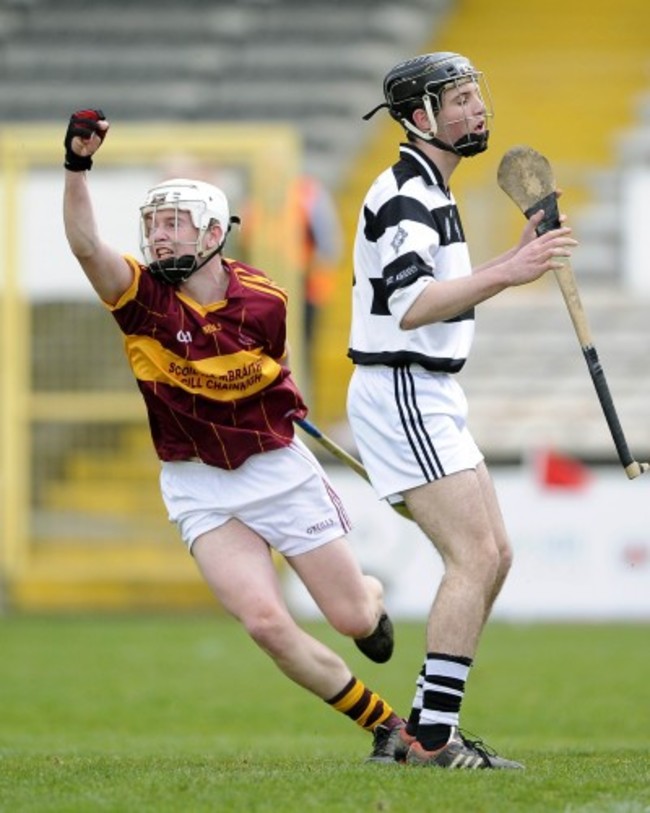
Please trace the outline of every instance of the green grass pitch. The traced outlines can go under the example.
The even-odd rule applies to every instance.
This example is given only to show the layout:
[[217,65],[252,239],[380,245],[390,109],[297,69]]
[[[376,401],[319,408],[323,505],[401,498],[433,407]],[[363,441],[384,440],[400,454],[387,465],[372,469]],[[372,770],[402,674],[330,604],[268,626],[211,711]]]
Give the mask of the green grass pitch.
[[[463,725],[505,754],[526,763],[526,772],[459,772],[363,764],[371,744],[369,736],[321,701],[289,683],[233,621],[216,615],[39,618],[10,616],[0,619],[0,812],[5,813],[132,813],[268,812],[389,813],[443,811],[474,813],[647,813],[650,809],[650,628],[647,624],[523,625],[493,623],[486,630],[470,681],[463,712]],[[318,623],[307,626],[344,655],[357,675],[406,714],[422,655],[423,625],[398,621],[395,657],[383,667],[366,661],[352,644]]]

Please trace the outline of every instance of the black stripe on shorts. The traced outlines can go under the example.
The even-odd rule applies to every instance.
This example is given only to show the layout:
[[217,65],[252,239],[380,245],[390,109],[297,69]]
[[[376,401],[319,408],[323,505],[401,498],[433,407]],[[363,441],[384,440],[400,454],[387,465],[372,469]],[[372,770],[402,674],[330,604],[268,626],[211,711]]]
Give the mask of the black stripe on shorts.
[[414,456],[427,482],[431,482],[444,476],[444,470],[431,439],[426,430],[423,418],[418,405],[413,377],[409,366],[400,366],[393,369],[395,401],[403,428]]

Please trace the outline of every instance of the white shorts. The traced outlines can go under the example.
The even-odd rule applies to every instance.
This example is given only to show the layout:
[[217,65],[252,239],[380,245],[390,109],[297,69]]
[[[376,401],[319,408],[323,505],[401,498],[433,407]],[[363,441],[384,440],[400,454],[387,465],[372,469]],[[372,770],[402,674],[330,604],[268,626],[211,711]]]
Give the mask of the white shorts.
[[342,536],[350,530],[350,521],[341,501],[314,455],[297,437],[288,447],[252,456],[238,469],[226,470],[191,461],[163,462],[160,478],[162,495],[171,521],[177,524],[182,538],[190,551],[197,538],[235,518],[256,532],[281,554],[289,557],[307,552]]
[[461,387],[453,376],[443,373],[431,373],[416,365],[393,369],[385,366],[356,366],[349,385],[347,404],[349,422],[361,457],[379,497],[395,501],[402,492],[459,471],[475,468],[484,458],[466,426],[467,402]]

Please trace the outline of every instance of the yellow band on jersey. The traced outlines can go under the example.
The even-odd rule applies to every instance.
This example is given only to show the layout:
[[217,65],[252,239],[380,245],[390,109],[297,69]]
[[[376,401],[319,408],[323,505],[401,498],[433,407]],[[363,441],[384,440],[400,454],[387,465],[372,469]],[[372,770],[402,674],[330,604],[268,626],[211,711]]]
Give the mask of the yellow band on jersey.
[[220,401],[232,401],[255,394],[266,388],[280,374],[281,365],[257,348],[222,356],[190,360],[181,357],[164,348],[159,342],[149,336],[129,335],[125,337],[126,353],[137,380],[161,383],[180,388],[190,393]]

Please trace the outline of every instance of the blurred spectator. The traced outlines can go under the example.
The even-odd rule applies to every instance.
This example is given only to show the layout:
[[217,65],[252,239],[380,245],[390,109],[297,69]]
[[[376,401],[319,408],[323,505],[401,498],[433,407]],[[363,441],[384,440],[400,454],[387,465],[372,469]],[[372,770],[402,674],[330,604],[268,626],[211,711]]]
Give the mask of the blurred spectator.
[[[316,178],[305,174],[298,177],[287,190],[285,201],[287,207],[294,208],[300,228],[301,240],[297,248],[303,298],[303,328],[304,351],[307,370],[312,367],[319,312],[330,299],[334,290],[335,280],[334,272],[340,260],[342,251],[342,228],[337,208],[329,190]],[[243,211],[242,224],[242,238],[244,253],[250,245],[250,236],[255,228],[256,217],[254,208],[250,203]]]

